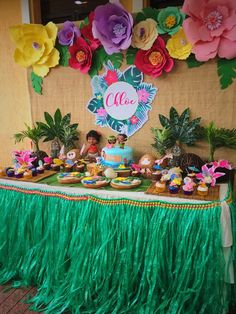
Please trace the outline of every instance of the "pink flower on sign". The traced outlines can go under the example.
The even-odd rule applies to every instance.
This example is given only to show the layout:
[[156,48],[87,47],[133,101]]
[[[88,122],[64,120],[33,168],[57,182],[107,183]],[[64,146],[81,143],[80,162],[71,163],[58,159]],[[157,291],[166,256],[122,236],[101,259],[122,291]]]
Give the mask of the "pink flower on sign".
[[185,13],[189,16],[183,23],[184,32],[189,41],[193,46],[192,51],[198,61],[207,61],[217,56],[217,55],[221,58],[231,59],[236,57],[236,1],[234,0],[192,0],[185,0],[182,10]]
[[141,89],[137,91],[138,97],[139,102],[142,102],[147,103],[149,95],[149,93],[145,90],[147,89]]
[[100,116],[104,117],[108,115],[107,114],[106,110],[102,107],[97,110],[97,115]]
[[108,70],[107,69],[107,73],[105,77],[104,78],[104,79],[108,85],[108,86],[116,82],[118,82],[118,78],[117,73],[116,71]]
[[131,117],[130,120],[131,124],[133,124],[133,125],[138,123],[139,120],[138,119],[135,115]]

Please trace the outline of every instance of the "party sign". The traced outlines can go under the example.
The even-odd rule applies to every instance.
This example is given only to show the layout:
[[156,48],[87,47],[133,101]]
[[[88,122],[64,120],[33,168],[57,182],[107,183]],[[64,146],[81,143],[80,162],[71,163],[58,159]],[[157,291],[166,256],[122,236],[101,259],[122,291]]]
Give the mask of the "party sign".
[[88,102],[87,109],[95,115],[95,123],[103,127],[107,126],[117,133],[123,133],[130,136],[140,129],[148,119],[148,112],[152,109],[151,104],[156,94],[157,89],[151,85],[143,82],[143,74],[134,66],[129,66],[123,73],[117,69],[116,70],[110,61],[105,67],[107,71],[102,75],[97,75],[92,78],[91,83],[93,90],[93,98]]

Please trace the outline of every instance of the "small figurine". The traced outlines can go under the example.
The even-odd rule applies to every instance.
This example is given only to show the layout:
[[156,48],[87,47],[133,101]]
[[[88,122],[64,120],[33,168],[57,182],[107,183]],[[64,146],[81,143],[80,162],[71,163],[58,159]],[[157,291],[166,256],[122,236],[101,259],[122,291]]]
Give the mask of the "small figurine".
[[108,138],[108,144],[106,146],[107,148],[111,148],[115,147],[116,141],[117,140],[115,136],[114,135],[110,135]]
[[81,156],[80,155],[80,150],[78,149],[71,149],[68,153],[67,151],[65,163],[72,166],[79,160]]
[[98,144],[100,141],[101,134],[94,130],[91,130],[87,133],[86,138],[86,139],[89,145],[84,149],[83,154],[85,156],[85,160],[86,158],[90,160],[90,162],[95,161],[96,161],[96,157],[100,156],[100,154],[101,152],[99,147]]
[[127,135],[125,134],[120,134],[122,133],[118,134],[117,138],[118,146],[122,149],[124,149],[125,143],[127,140]]

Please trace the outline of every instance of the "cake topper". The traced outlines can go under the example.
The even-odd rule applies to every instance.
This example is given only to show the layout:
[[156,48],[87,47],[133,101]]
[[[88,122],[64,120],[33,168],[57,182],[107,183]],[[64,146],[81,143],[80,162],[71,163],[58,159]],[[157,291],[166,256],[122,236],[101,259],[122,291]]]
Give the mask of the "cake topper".
[[115,136],[114,135],[110,135],[107,140],[108,142],[106,146],[107,148],[111,148],[115,147],[116,142],[117,140]]
[[121,149],[124,149],[125,143],[127,140],[127,136],[128,135],[124,134],[121,133],[117,135],[117,139],[118,145]]
[[91,161],[96,161],[96,157],[100,156],[101,151],[98,144],[99,144],[101,136],[101,134],[95,130],[91,130],[86,134],[86,138],[88,145],[85,149],[84,148],[83,154],[85,157],[85,159],[89,159]]

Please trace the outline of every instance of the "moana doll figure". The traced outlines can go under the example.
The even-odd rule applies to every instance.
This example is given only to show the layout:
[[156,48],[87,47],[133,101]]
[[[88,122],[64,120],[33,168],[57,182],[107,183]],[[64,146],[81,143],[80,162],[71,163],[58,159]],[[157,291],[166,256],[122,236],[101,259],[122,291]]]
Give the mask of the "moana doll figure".
[[122,149],[124,149],[125,143],[127,140],[127,135],[125,134],[118,134],[117,138],[118,146]]
[[96,157],[100,156],[101,151],[98,145],[100,141],[101,135],[101,134],[94,130],[91,130],[87,133],[86,138],[88,145],[85,149],[83,154],[85,157],[85,159],[89,159],[90,161],[91,162],[96,161]]
[[111,148],[115,147],[116,141],[116,137],[114,135],[110,135],[108,138],[108,142],[106,146],[107,148]]

